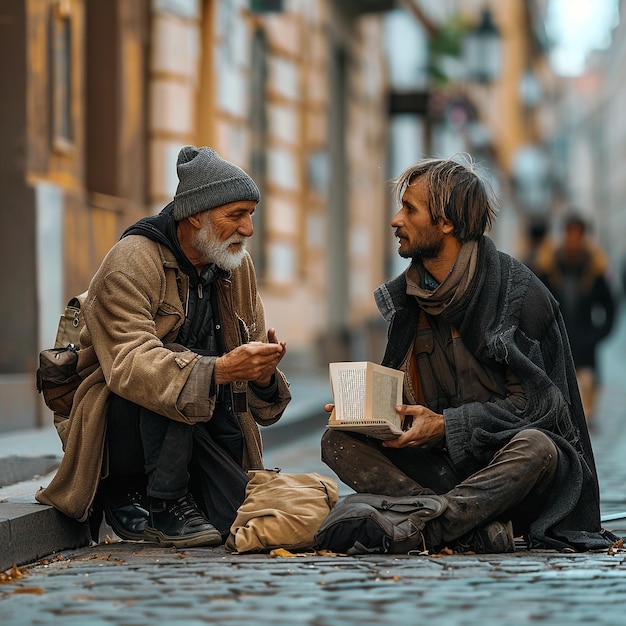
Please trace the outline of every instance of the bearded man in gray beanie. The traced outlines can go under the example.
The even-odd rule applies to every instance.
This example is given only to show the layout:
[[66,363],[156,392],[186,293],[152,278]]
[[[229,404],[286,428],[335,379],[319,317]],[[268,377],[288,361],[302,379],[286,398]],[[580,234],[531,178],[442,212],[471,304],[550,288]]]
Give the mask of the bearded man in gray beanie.
[[260,197],[256,183],[244,171],[209,148],[186,146],[180,151],[177,164],[179,183],[175,197],[158,215],[144,218],[127,229],[105,258],[91,282],[83,311],[85,326],[80,336],[79,372],[84,379],[76,393],[70,417],[56,425],[66,453],[52,483],[37,493],[37,499],[78,520],[90,519],[94,537],[99,531],[103,511],[108,523],[122,539],[153,541],[162,545],[182,547],[219,545],[228,533],[245,493],[247,470],[263,468],[260,428],[277,422],[291,398],[287,381],[278,366],[287,349],[272,327],[266,331],[264,312],[246,242],[253,233],[252,217]]

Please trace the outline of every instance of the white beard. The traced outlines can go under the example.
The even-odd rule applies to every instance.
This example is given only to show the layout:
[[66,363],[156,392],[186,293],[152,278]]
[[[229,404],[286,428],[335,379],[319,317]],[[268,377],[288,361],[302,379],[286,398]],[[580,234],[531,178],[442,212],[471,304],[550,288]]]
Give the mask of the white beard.
[[[194,248],[201,253],[207,263],[213,263],[223,270],[229,271],[239,267],[246,253],[246,248],[247,238],[240,235],[235,234],[226,240],[220,242],[209,224],[196,233],[194,240]],[[233,252],[230,248],[230,244],[242,244],[238,251]]]

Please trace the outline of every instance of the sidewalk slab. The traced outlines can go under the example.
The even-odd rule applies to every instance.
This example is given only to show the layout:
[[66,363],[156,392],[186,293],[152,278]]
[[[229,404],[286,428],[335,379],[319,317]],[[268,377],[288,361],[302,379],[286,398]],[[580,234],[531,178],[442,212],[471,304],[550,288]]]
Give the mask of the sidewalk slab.
[[52,414],[50,414],[50,422],[48,426],[39,428],[31,428],[13,431],[6,433],[0,433],[0,459],[16,456],[25,457],[32,457],[53,455],[60,458],[63,454],[61,442],[52,421]]
[[54,455],[45,455],[32,457],[18,456],[0,457],[0,488],[13,485],[39,475],[45,475],[58,468],[60,462],[60,458]]

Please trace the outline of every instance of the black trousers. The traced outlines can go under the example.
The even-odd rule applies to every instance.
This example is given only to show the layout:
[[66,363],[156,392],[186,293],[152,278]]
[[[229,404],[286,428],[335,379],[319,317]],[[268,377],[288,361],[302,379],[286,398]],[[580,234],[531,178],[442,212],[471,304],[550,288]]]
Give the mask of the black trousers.
[[189,424],[173,420],[112,394],[109,401],[107,417],[107,442],[109,466],[109,482],[117,485],[144,484],[148,496],[161,499],[176,499],[190,492],[206,516],[223,535],[227,534],[244,497],[248,477],[242,466],[243,437],[234,417],[218,409],[211,420],[205,423]]

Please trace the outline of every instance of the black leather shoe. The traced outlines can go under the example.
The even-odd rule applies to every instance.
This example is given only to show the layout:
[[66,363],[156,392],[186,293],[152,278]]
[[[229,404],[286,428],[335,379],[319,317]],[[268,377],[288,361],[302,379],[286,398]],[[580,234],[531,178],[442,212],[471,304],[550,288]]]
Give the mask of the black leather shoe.
[[220,533],[210,522],[198,508],[190,494],[186,495],[176,500],[162,500],[151,498],[149,520],[145,527],[144,537],[146,541],[154,542],[164,546],[173,546],[179,548],[221,545],[222,541]]
[[145,495],[139,491],[130,491],[125,493],[119,493],[114,496],[110,494],[104,494],[104,512],[106,521],[117,535],[122,539],[139,541],[144,539],[144,528],[149,516],[148,512],[144,506]]

